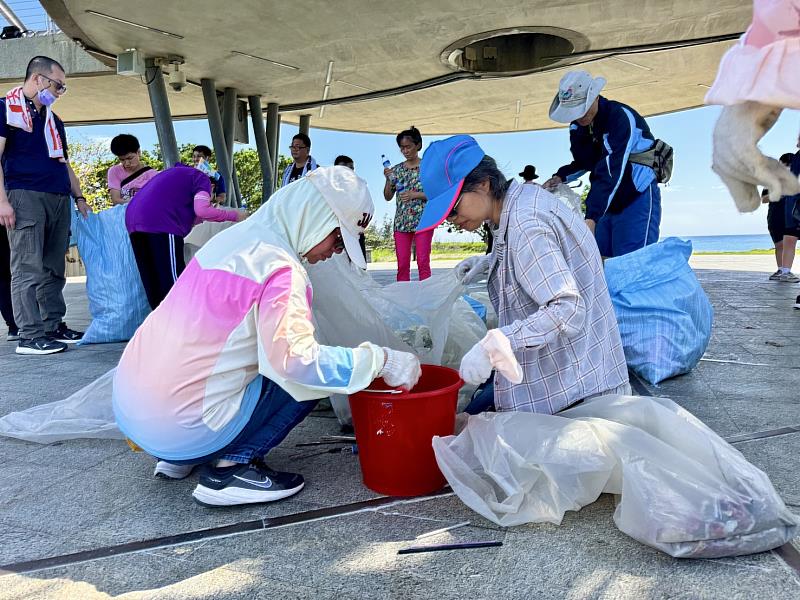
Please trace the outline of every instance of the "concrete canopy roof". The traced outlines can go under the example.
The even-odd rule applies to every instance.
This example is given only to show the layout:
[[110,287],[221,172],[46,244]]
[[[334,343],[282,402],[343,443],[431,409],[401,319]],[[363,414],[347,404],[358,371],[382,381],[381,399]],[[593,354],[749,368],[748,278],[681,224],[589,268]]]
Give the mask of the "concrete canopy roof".
[[[532,0],[524,3],[517,0],[408,0],[401,4],[370,0],[336,2],[309,0],[295,5],[257,0],[173,2],[105,0],[42,0],[42,4],[65,34],[96,51],[106,65],[115,64],[109,58],[128,48],[138,48],[149,57],[179,55],[185,58],[184,70],[189,80],[214,79],[218,88],[235,87],[240,96],[261,95],[263,103],[279,102],[285,123],[309,112],[314,127],[367,132],[395,132],[413,123],[427,134],[462,132],[477,133],[543,129],[557,126],[546,113],[565,68],[576,64],[609,80],[604,95],[630,104],[646,116],[698,106],[714,78],[720,57],[750,21],[751,6],[739,0]],[[71,93],[59,104],[65,122],[104,122],[151,118],[146,89],[137,78],[123,78],[111,73],[87,78],[70,74]],[[476,56],[461,40],[498,30],[502,33],[528,33],[525,43],[484,42],[497,50],[477,48],[476,73],[460,67],[462,59]],[[190,85],[181,93],[169,92],[174,118],[204,115],[205,111],[199,88]],[[490,66],[505,61],[518,76],[498,76]],[[549,38],[534,38],[529,34],[548,34],[569,42],[536,49]],[[657,45],[701,39],[705,42],[681,48],[658,49]],[[327,80],[329,102],[320,118]],[[537,53],[562,58],[537,59]]]

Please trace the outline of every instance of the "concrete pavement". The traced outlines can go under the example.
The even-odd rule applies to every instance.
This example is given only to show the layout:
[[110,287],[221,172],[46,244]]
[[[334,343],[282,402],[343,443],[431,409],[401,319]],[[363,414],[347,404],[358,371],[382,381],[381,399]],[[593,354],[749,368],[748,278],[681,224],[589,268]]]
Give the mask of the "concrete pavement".
[[[605,496],[576,513],[568,513],[562,524],[501,528],[479,517],[450,494],[411,500],[385,499],[362,486],[357,458],[351,455],[309,456],[294,444],[340,432],[331,412],[314,412],[269,458],[275,468],[301,470],[308,485],[298,496],[270,505],[214,510],[198,506],[189,499],[197,478],[170,483],[152,478],[153,460],[118,441],[86,440],[40,445],[0,437],[3,468],[0,472],[0,562],[18,572],[0,575],[0,598],[262,598],[277,594],[286,598],[639,598],[800,598],[800,563],[791,566],[799,545],[753,556],[715,560],[676,560],[627,538],[612,525],[613,498]],[[784,428],[800,426],[800,344],[800,312],[788,308],[800,286],[766,281],[766,270],[698,270],[698,274],[716,309],[714,334],[704,361],[691,373],[647,391],[671,397],[725,437],[762,433],[764,437],[737,442],[736,448],[767,473],[791,509],[800,514],[800,485],[796,458],[800,433]],[[91,346],[48,357],[18,357],[12,344],[0,341],[0,414],[63,398],[114,366],[124,344]],[[416,536],[467,520],[471,525],[423,539],[427,542],[502,540],[501,548],[397,556],[397,549],[416,543]],[[73,282],[67,285],[68,323],[75,328],[85,327],[89,320],[83,283]],[[392,271],[376,270],[379,281],[392,281]]]

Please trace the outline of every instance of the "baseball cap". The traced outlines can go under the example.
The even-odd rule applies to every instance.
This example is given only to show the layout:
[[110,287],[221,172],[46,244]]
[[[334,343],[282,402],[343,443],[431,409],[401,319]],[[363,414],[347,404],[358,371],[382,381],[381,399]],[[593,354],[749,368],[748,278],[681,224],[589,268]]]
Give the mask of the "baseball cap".
[[465,177],[480,163],[485,154],[473,137],[466,135],[456,135],[440,141],[433,142],[426,150],[421,161],[420,174],[422,189],[428,198],[416,230],[420,232],[435,228],[447,218],[461,191]]
[[356,175],[352,169],[342,166],[322,167],[309,172],[306,176],[314,185],[337,217],[343,242],[348,255],[353,262],[362,269],[368,268],[359,243],[359,236],[365,231],[372,219],[374,212],[374,204],[371,198],[366,181]]
[[563,123],[570,123],[583,117],[588,111],[590,107],[606,83],[606,79],[602,77],[593,78],[586,70],[568,71],[561,79],[558,90],[551,104],[549,115],[552,120]]

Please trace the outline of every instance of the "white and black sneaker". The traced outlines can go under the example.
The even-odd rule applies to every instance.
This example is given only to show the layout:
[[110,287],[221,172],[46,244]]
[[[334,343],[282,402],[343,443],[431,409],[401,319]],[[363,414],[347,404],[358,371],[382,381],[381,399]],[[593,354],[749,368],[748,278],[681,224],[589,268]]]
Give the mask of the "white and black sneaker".
[[210,468],[201,476],[198,484],[193,493],[194,501],[205,506],[226,506],[277,501],[295,494],[304,487],[304,477],[299,474],[274,471],[259,459],[249,464],[218,468]]
[[81,332],[69,329],[63,321],[54,332],[45,332],[46,336],[55,341],[67,344],[74,344],[81,340],[84,334]]
[[15,327],[9,327],[7,335],[6,340],[10,342],[13,341],[18,341],[21,339],[19,333],[19,329]]
[[21,355],[47,355],[65,351],[68,348],[66,344],[52,339],[46,336],[33,339],[20,339],[15,352]]
[[161,460],[158,460],[154,472],[154,477],[171,480],[182,480],[189,476],[196,465],[180,465]]

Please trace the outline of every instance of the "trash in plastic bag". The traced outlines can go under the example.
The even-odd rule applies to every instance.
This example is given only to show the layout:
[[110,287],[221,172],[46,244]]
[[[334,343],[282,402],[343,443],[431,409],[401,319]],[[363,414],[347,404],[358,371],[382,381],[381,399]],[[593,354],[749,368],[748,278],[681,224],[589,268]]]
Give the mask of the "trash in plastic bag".
[[620,495],[613,518],[618,528],[632,538],[675,557],[722,557],[762,552],[784,544],[797,534],[799,521],[786,507],[766,475],[693,415],[668,399],[611,395],[589,400],[556,416],[521,412],[484,413],[470,417],[459,436],[433,437],[433,447],[439,466],[452,488],[465,504],[491,521],[504,526],[539,522],[560,523],[566,510],[578,510],[597,499],[602,492]]
[[605,260],[605,274],[612,304],[615,311],[627,364],[636,373],[651,383],[656,384],[668,378],[691,371],[703,355],[710,340],[713,321],[713,307],[688,263],[692,250],[691,242],[672,237],[663,241],[622,256]]
[[10,413],[0,418],[0,435],[33,442],[43,443],[80,438],[125,439],[116,424],[112,407],[112,395],[114,368],[91,383],[63,400],[33,407],[23,411]]
[[568,207],[577,213],[583,215],[582,200],[578,194],[574,192],[572,188],[566,184],[562,183],[557,186],[551,193],[558,199]]
[[126,205],[120,205],[98,213],[91,213],[84,219],[76,211],[72,212],[71,228],[77,240],[77,247],[87,272],[86,288],[90,312],[93,319],[78,345],[124,341],[129,340],[149,313],[150,309],[135,259],[125,224]]
[[[382,287],[366,272],[356,267],[343,255],[336,255],[331,259],[307,267],[313,290],[312,310],[319,341],[323,344],[354,347],[365,341],[403,351],[416,353],[422,363],[449,366],[457,369],[464,354],[486,334],[486,327],[462,297],[464,289],[452,272],[436,275],[423,281],[399,282]],[[346,397],[333,395],[330,401],[341,423],[350,424],[349,404]]]

